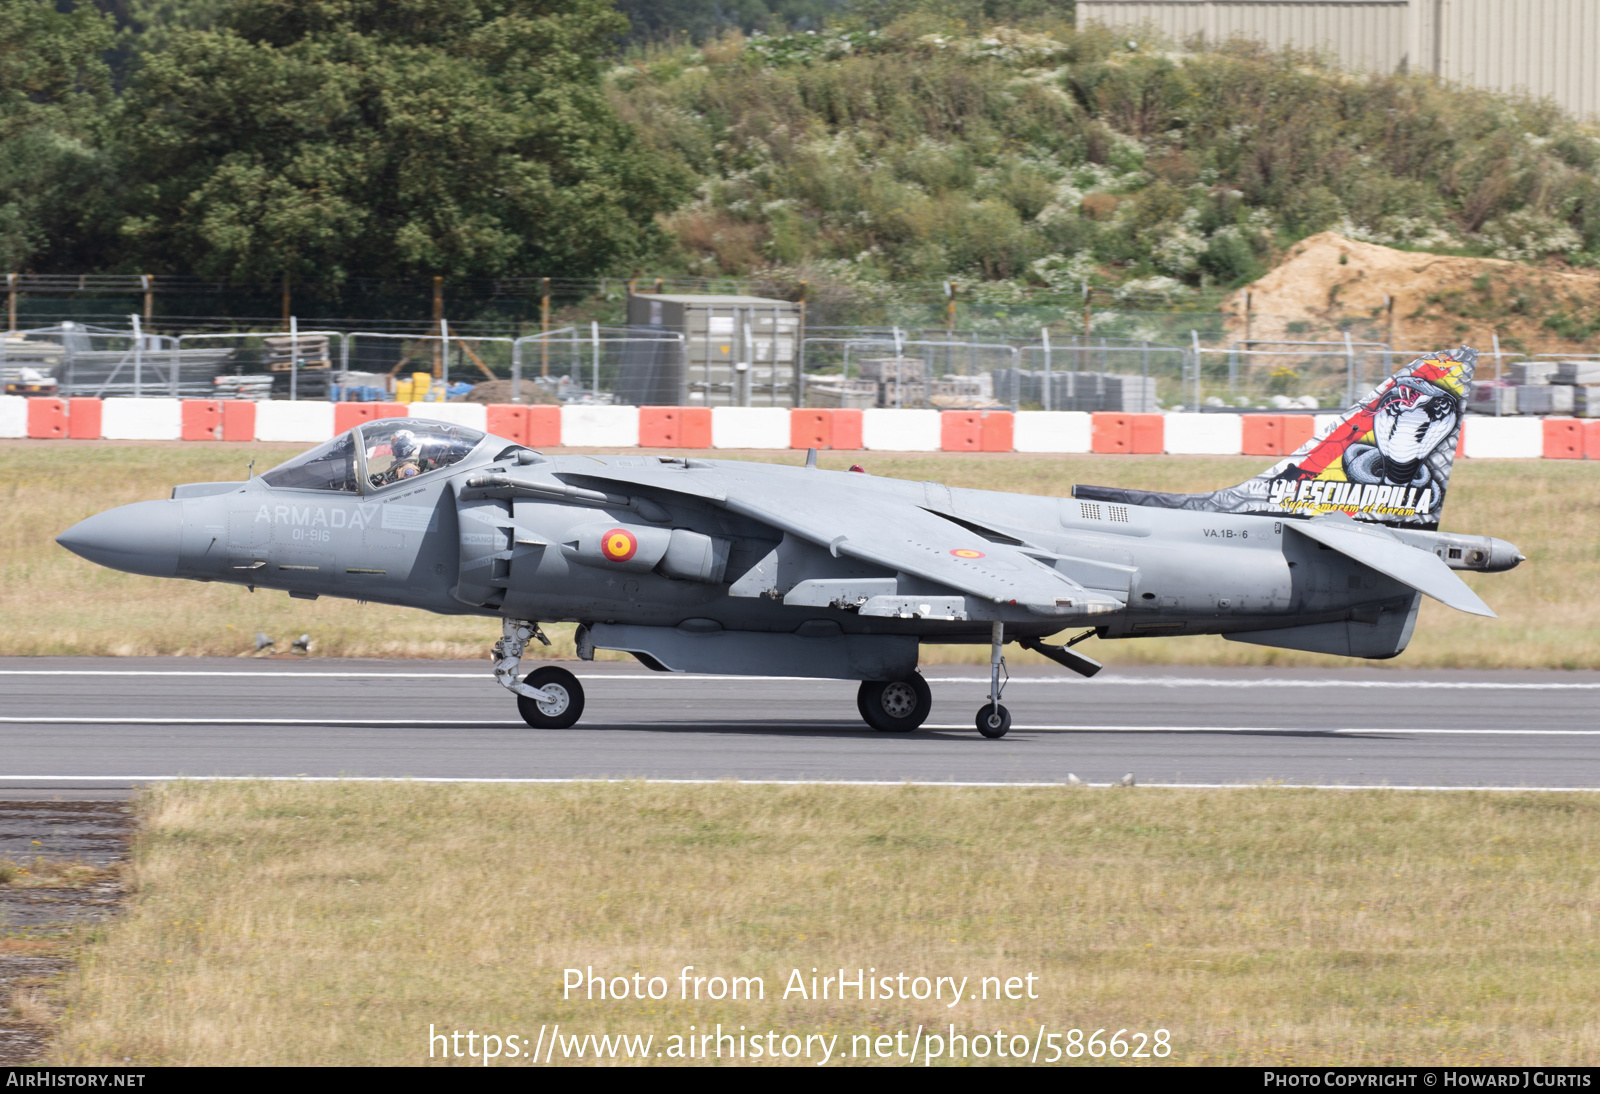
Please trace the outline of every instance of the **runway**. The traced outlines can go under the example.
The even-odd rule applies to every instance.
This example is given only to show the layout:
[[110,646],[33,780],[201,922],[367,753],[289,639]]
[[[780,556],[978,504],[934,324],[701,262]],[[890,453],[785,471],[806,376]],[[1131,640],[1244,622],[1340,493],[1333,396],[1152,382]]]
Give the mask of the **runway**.
[[517,718],[512,697],[490,679],[487,662],[193,659],[0,658],[0,795],[102,797],[146,782],[174,776],[397,777],[472,779],[650,778],[968,783],[1109,783],[1131,773],[1140,784],[1247,785],[1271,780],[1298,785],[1600,789],[1600,673],[1178,668],[1105,671],[1091,681],[1050,671],[1014,675],[1004,697],[1015,726],[1003,741],[983,740],[971,725],[988,687],[982,668],[927,666],[935,706],[927,728],[912,734],[882,734],[864,727],[855,712],[853,682],[666,675],[628,664],[573,664],[588,693],[584,721],[569,730],[533,730]]

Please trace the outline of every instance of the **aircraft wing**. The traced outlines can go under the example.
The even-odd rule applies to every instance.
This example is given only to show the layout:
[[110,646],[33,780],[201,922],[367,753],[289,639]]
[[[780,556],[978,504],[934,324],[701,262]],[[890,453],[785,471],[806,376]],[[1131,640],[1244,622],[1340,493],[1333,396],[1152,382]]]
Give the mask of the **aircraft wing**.
[[847,556],[928,580],[995,603],[1015,603],[1043,616],[1062,617],[1119,610],[1124,604],[1099,592],[1091,593],[1070,578],[1011,545],[994,543],[905,499],[872,491],[815,490],[779,498],[764,491],[729,490],[726,508],[827,548],[836,556]]
[[994,603],[1014,603],[1042,616],[1063,617],[1120,610],[1125,604],[1098,590],[1093,592],[1018,547],[996,543],[886,490],[868,489],[843,481],[857,476],[827,475],[829,480],[807,485],[750,473],[718,474],[719,468],[680,470],[675,469],[598,467],[578,473],[583,477],[647,486],[695,496],[830,550],[836,556],[847,556],[924,579]]
[[1432,553],[1401,542],[1379,526],[1359,524],[1342,515],[1337,518],[1285,521],[1286,527],[1417,590],[1457,610],[1488,617],[1497,616],[1441,559]]

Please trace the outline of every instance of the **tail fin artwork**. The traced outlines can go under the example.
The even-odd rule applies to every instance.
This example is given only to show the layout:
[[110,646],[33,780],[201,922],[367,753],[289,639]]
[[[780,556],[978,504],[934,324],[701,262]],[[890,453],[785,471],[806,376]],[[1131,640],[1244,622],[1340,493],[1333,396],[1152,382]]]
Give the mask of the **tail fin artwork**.
[[1437,529],[1457,445],[1462,419],[1477,358],[1476,350],[1463,346],[1453,352],[1428,354],[1415,360],[1378,385],[1321,438],[1315,438],[1261,474],[1234,487],[1202,494],[1173,494],[1077,485],[1072,494],[1077,498],[1198,511],[1311,517],[1338,512],[1362,521],[1427,530]]

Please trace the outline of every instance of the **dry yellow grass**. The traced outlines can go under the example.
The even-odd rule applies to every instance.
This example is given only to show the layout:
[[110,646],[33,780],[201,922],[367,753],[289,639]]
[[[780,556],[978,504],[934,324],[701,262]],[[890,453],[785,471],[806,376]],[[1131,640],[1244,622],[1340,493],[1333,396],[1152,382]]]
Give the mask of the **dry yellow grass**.
[[[652,1053],[689,1028],[838,1034],[847,1055],[854,1035],[933,1029],[1033,1035],[1037,1029],[1170,1030],[1174,1064],[1591,1064],[1600,1050],[1600,802],[1588,795],[1551,794],[772,786],[197,783],[163,787],[144,800],[132,907],[87,954],[70,982],[54,1063],[77,1064],[426,1064],[429,1027],[532,1038],[558,1022],[566,1034],[652,1034]],[[781,997],[792,969],[823,974],[871,966],[881,975],[1036,976],[1036,1001],[813,1001]],[[608,975],[662,975],[672,987],[661,1002],[562,999],[563,969],[591,967]],[[702,976],[762,976],[766,1001],[680,1001],[677,976],[685,964]]]
[[53,1015],[48,1004],[36,988],[28,987],[17,987],[12,989],[8,1011],[9,1016],[20,1022],[31,1025],[46,1026],[51,1022]]
[[[330,599],[299,602],[277,593],[124,575],[89,564],[54,545],[53,536],[83,517],[121,503],[167,496],[173,483],[242,477],[251,458],[264,470],[303,449],[303,445],[0,441],[0,492],[9,516],[0,532],[0,654],[231,655],[253,651],[252,638],[260,630],[280,640],[309,631],[317,655],[455,658],[483,656],[499,631],[490,619],[429,616],[416,611]],[[1600,467],[1585,461],[1462,461],[1453,477],[1445,527],[1503,537],[1517,543],[1531,559],[1512,574],[1466,576],[1500,615],[1498,622],[1462,615],[1427,601],[1411,647],[1392,667],[1531,667],[1600,668],[1600,632],[1592,618],[1600,587]],[[873,473],[976,487],[1062,496],[1077,482],[1172,490],[1199,490],[1238,482],[1262,469],[1261,458],[823,453],[823,466],[843,467],[860,460]],[[1216,637],[1094,643],[1087,651],[1108,663],[1347,665],[1347,660],[1224,642]],[[984,660],[987,652],[972,647],[928,647],[923,654],[927,664]],[[553,630],[556,645],[545,656],[572,657],[570,626]],[[720,454],[799,463],[799,452]],[[1013,664],[1038,662],[1038,656],[1015,651]]]

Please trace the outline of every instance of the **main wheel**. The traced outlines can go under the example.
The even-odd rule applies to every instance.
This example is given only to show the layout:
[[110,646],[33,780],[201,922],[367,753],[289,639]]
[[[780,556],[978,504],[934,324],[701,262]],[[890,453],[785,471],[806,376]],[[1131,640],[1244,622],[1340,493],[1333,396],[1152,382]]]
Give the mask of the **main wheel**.
[[904,732],[914,730],[921,726],[930,713],[932,703],[931,690],[919,673],[914,672],[905,679],[892,681],[864,681],[860,686],[857,699],[858,709],[864,721],[875,729],[888,732]]
[[977,730],[986,738],[997,739],[1006,735],[1011,725],[1011,716],[1007,708],[1002,705],[987,704],[978,711],[975,721]]
[[544,666],[528,674],[523,683],[531,687],[544,689],[551,697],[547,699],[536,699],[517,694],[517,702],[519,713],[529,725],[538,728],[564,729],[572,726],[580,719],[585,703],[584,692],[578,679],[568,670],[555,666]]

